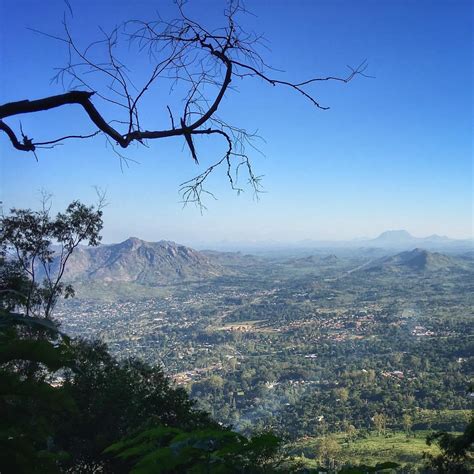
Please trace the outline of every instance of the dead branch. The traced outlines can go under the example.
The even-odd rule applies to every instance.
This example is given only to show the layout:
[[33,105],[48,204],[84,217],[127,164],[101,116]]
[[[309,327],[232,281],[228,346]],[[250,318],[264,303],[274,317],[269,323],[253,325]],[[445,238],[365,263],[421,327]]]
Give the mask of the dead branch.
[[[320,104],[311,87],[318,83],[332,81],[347,83],[357,76],[369,77],[365,72],[368,64],[364,61],[343,77],[331,76],[309,78],[303,81],[293,82],[272,77],[276,70],[267,65],[260,53],[262,38],[243,29],[238,22],[238,16],[247,13],[239,1],[230,1],[224,13],[225,25],[219,29],[210,31],[201,24],[189,18],[184,11],[184,3],[177,2],[178,17],[170,21],[159,19],[153,22],[127,21],[109,33],[102,31],[103,37],[83,48],[75,41],[65,21],[63,38],[47,35],[67,47],[67,63],[57,70],[54,80],[62,84],[67,92],[34,100],[23,100],[0,105],[0,130],[4,132],[16,150],[36,153],[36,148],[49,148],[71,138],[87,139],[103,133],[116,154],[124,158],[113,145],[126,149],[133,143],[146,144],[146,141],[171,137],[183,137],[195,163],[199,164],[199,153],[193,137],[205,135],[219,135],[225,139],[227,149],[222,157],[194,178],[181,185],[184,202],[194,202],[200,205],[206,179],[217,167],[225,164],[227,178],[232,188],[238,192],[243,190],[237,183],[239,169],[245,168],[252,188],[256,193],[261,191],[260,178],[253,174],[251,162],[245,151],[246,145],[256,148],[253,142],[256,136],[216,115],[220,105],[230,91],[233,78],[258,78],[273,86],[287,87],[297,92],[318,109],[327,110],[328,106]],[[62,108],[69,105],[82,110],[96,129],[88,134],[73,133],[60,137],[36,141],[21,130],[18,134],[4,120],[20,115]],[[182,111],[176,123],[169,104],[164,105],[158,115],[168,116],[172,128],[153,126],[149,128],[142,126],[141,105],[164,81],[169,84],[170,94],[181,95]],[[151,71],[142,86],[138,86],[125,62],[120,59],[121,46],[125,45],[136,48],[137,54],[144,55]],[[107,111],[116,108],[113,116],[107,118],[101,110],[100,102],[107,104]]]

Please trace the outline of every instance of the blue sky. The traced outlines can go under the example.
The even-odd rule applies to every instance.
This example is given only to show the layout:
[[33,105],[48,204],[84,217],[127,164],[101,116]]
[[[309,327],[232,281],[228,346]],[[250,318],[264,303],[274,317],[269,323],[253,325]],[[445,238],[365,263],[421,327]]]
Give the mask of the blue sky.
[[[32,155],[13,150],[5,136],[0,136],[0,193],[5,207],[37,207],[40,188],[51,192],[58,210],[76,197],[89,203],[95,199],[93,185],[107,190],[108,207],[105,212],[104,241],[117,241],[133,235],[149,240],[169,239],[187,243],[220,241],[330,239],[348,239],[360,236],[373,236],[385,230],[403,228],[418,236],[436,233],[461,238],[473,235],[472,115],[472,3],[468,1],[418,1],[318,0],[273,1],[253,0],[245,4],[254,15],[240,18],[245,28],[263,33],[271,48],[264,53],[268,63],[287,72],[278,77],[297,80],[326,75],[345,75],[347,64],[355,65],[366,57],[372,79],[358,78],[349,84],[318,84],[311,91],[330,111],[319,111],[293,92],[251,79],[238,84],[239,92],[230,93],[219,113],[236,125],[259,131],[266,141],[259,146],[265,156],[254,155],[255,172],[262,175],[265,192],[257,203],[249,190],[239,197],[228,188],[223,171],[218,171],[207,184],[219,200],[207,200],[208,210],[202,215],[193,205],[183,209],[178,192],[179,184],[199,172],[179,138],[151,142],[150,149],[132,148],[125,154],[139,162],[121,171],[120,162],[100,138],[89,141],[71,141],[52,150],[41,150],[38,163]],[[55,68],[65,63],[65,52],[58,43],[29,31],[27,27],[60,34],[65,3],[59,0],[46,1],[0,0],[0,102],[40,97],[63,92],[62,86],[50,83]],[[75,15],[69,21],[72,32],[83,43],[97,39],[100,25],[107,30],[129,18],[153,19],[157,9],[163,17],[174,17],[172,1],[70,0]],[[79,109],[73,108],[20,117],[24,129],[35,138],[55,138],[55,129],[88,132],[91,128]],[[188,14],[213,26],[220,24],[224,1],[189,0]],[[220,144],[204,140],[200,145],[204,163],[221,155]],[[146,111],[147,128],[153,128],[154,108]],[[20,116],[7,120],[11,126],[18,127]]]

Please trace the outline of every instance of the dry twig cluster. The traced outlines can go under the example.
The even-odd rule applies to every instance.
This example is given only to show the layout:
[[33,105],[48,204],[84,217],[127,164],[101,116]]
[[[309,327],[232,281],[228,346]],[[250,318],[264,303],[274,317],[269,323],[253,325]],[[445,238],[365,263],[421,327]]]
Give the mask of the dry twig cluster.
[[[202,194],[208,192],[203,188],[207,177],[219,166],[225,166],[228,180],[233,190],[243,191],[237,182],[239,171],[244,168],[250,185],[257,194],[260,190],[260,177],[254,174],[247,149],[257,150],[254,141],[259,137],[243,128],[234,126],[218,115],[219,107],[229,91],[233,80],[258,78],[271,85],[290,88],[320,109],[326,110],[310,92],[309,87],[321,81],[338,81],[346,83],[358,75],[365,75],[366,61],[351,69],[346,77],[316,77],[300,82],[283,81],[272,77],[276,70],[268,66],[259,52],[264,45],[262,37],[245,31],[237,22],[239,15],[247,12],[239,0],[229,2],[224,14],[226,25],[219,29],[209,30],[186,15],[183,1],[177,3],[178,17],[172,21],[158,20],[151,22],[127,21],[109,33],[103,32],[103,38],[81,49],[74,39],[65,20],[63,37],[52,37],[67,46],[68,60],[56,73],[55,80],[61,83],[68,92],[36,100],[26,100],[0,105],[0,130],[6,133],[15,149],[35,153],[38,149],[54,147],[70,139],[86,139],[102,134],[122,160],[128,160],[118,151],[136,143],[146,146],[149,140],[171,137],[183,137],[194,161],[199,164],[199,153],[194,140],[199,136],[219,136],[224,140],[225,151],[221,157],[197,176],[181,185],[181,192],[185,203],[192,202],[202,206]],[[33,113],[61,107],[71,104],[80,105],[96,129],[87,135],[73,134],[40,141],[33,140],[20,128],[21,137],[3,120],[17,115]],[[169,83],[170,95],[181,94],[181,105],[179,113],[169,104],[162,104],[162,110],[156,107],[160,119],[167,117],[169,125],[161,128],[147,127],[142,119],[141,108],[145,100],[151,101],[153,90],[161,86],[165,80]],[[138,54],[144,55],[151,70],[143,84],[136,85],[128,65],[119,60],[119,53],[123,44],[135,48]],[[117,113],[113,119],[106,118],[96,106],[101,100]]]

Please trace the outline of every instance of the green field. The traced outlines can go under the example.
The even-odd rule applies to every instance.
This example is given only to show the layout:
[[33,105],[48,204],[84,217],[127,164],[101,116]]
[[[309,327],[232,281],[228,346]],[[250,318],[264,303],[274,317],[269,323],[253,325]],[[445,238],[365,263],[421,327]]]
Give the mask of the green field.
[[[392,432],[385,435],[370,434],[365,437],[361,437],[349,442],[345,434],[336,435],[340,450],[336,457],[338,465],[348,464],[357,465],[361,464],[370,465],[390,461],[403,465],[410,464],[419,465],[423,463],[423,453],[437,454],[440,450],[435,446],[427,446],[425,439],[429,431],[418,431],[408,436],[403,432]],[[303,462],[307,468],[316,468],[318,464],[318,438],[304,439],[292,446],[298,462]]]

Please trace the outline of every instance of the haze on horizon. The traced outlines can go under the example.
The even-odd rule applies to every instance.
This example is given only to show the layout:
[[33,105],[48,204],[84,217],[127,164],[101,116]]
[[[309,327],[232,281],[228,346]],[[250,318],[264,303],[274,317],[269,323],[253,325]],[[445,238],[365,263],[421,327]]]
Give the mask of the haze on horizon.
[[[322,239],[314,238],[289,240],[279,239],[225,239],[198,239],[190,240],[185,237],[181,240],[164,237],[156,237],[144,238],[133,234],[117,240],[103,240],[102,244],[107,245],[120,243],[130,239],[136,239],[150,243],[162,241],[169,241],[201,249],[229,251],[243,251],[272,249],[311,248],[334,248],[338,247],[345,248],[355,248],[359,245],[363,247],[382,245],[390,249],[391,244],[395,248],[413,248],[417,247],[425,248],[426,241],[429,248],[435,247],[440,249],[450,245],[461,245],[463,249],[474,245],[473,238],[457,239],[444,235],[432,234],[424,236],[415,236],[403,229],[385,231],[373,237],[366,236],[349,239]],[[407,233],[407,241],[392,234]],[[388,237],[384,245],[383,237]]]
[[[239,197],[229,189],[223,171],[212,177],[208,187],[219,200],[207,199],[208,210],[203,213],[192,205],[183,209],[178,192],[179,184],[199,172],[179,140],[158,140],[147,149],[134,147],[128,155],[138,161],[122,171],[116,156],[100,140],[71,142],[39,154],[39,161],[13,150],[5,136],[0,136],[0,198],[6,207],[39,207],[39,190],[45,189],[54,195],[54,209],[61,209],[74,198],[87,202],[95,201],[95,184],[106,191],[109,204],[105,210],[103,238],[106,243],[119,242],[133,235],[148,241],[169,240],[185,243],[326,240],[349,240],[357,238],[372,238],[389,229],[405,229],[417,238],[435,234],[461,239],[473,237],[472,134],[472,2],[382,2],[341,0],[336,2],[275,2],[253,1],[250,9],[255,15],[241,18],[246,28],[264,33],[271,48],[266,57],[271,65],[285,70],[291,79],[304,79],[314,75],[345,74],[345,64],[355,64],[366,57],[374,79],[359,78],[347,85],[333,84],[316,89],[316,94],[331,110],[316,110],[295,94],[254,81],[239,86],[240,94],[231,94],[222,107],[222,113],[237,124],[256,131],[266,140],[259,146],[266,157],[254,154],[255,171],[263,176],[264,192],[257,203],[249,190]],[[3,72],[0,99],[5,102],[63,92],[61,86],[49,83],[56,68],[66,57],[59,45],[26,29],[30,27],[53,33],[60,31],[65,2],[59,0],[44,3],[4,0],[0,7],[0,67]],[[104,2],[71,2],[74,12],[70,27],[92,41],[96,36],[98,24],[106,29],[137,14],[132,1],[119,0],[111,11]],[[71,110],[42,113],[23,120],[41,135],[60,121],[76,120],[76,116]],[[218,24],[221,9],[213,7],[204,12],[192,0],[188,5],[191,14]],[[156,2],[140,2],[140,17],[153,17]],[[160,14],[173,17],[172,1],[160,2]],[[211,143],[207,152],[212,156],[220,151]],[[204,2],[209,8],[217,2]]]

